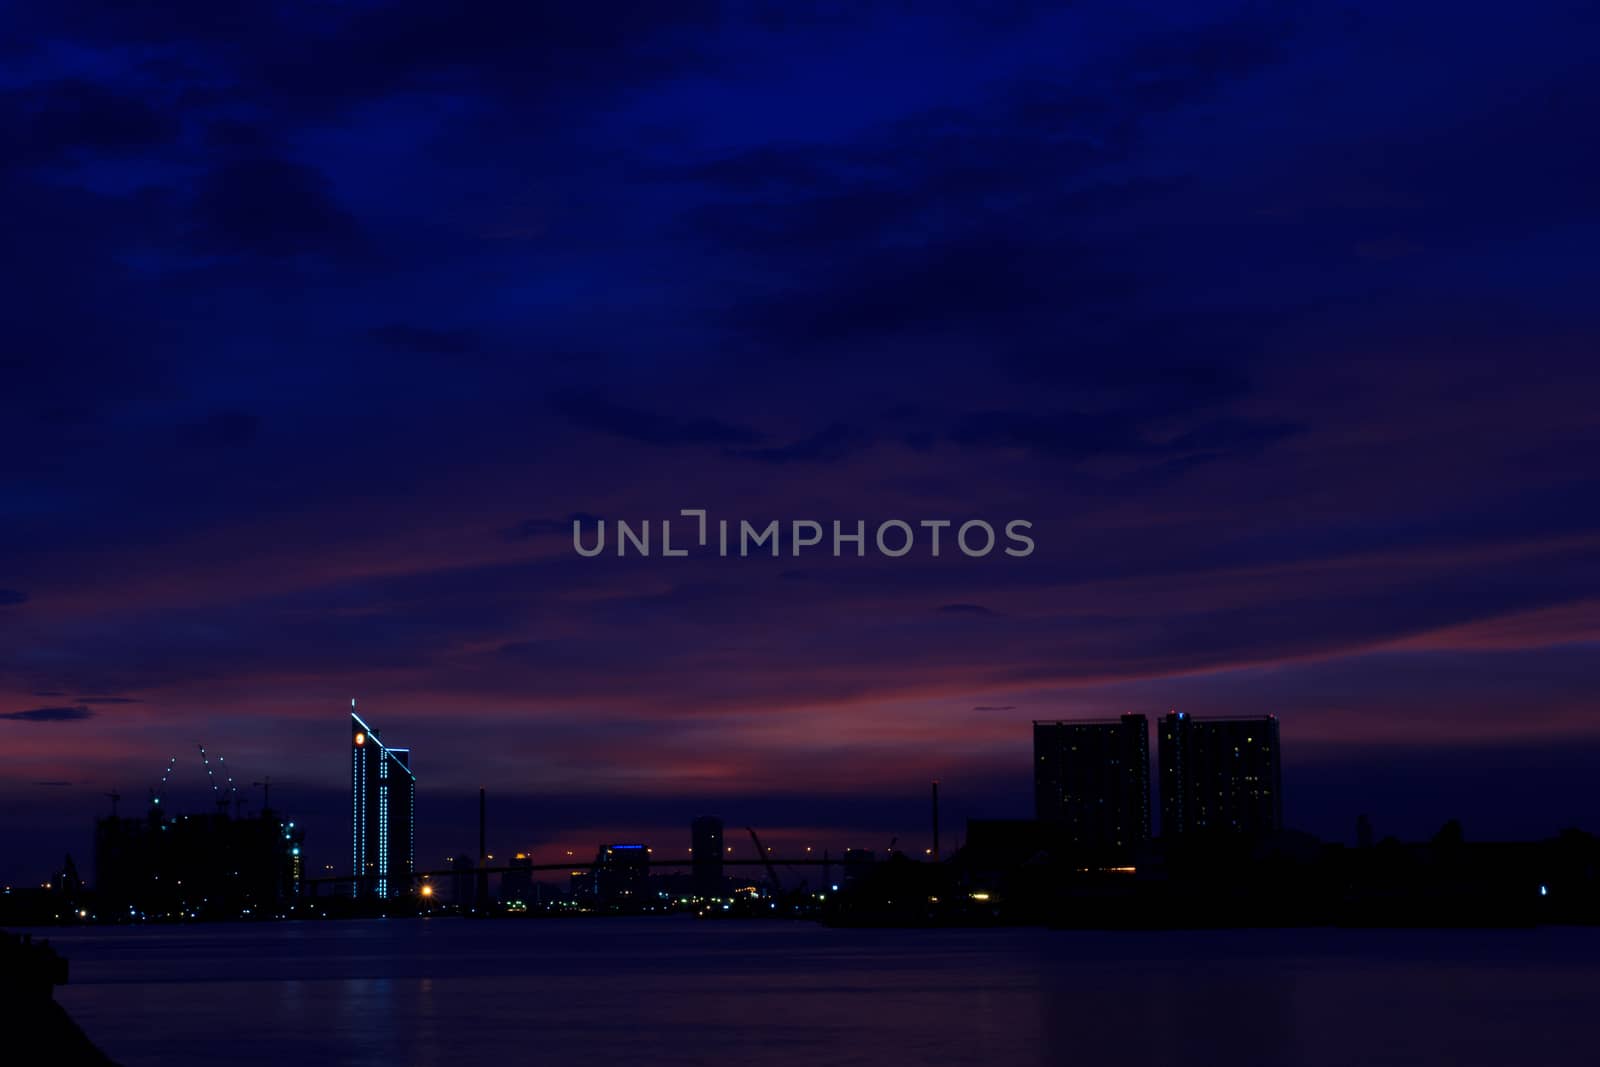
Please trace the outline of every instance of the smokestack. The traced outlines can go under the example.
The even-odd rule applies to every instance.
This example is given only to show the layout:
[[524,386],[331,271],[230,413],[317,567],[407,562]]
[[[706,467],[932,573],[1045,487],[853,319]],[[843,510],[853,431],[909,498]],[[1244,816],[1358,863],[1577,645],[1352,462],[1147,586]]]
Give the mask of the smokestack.
[[479,912],[487,912],[489,905],[489,875],[483,868],[487,867],[488,857],[486,845],[486,789],[480,786],[479,799],[479,869],[475,882],[475,891],[473,901],[473,910]]
[[933,857],[935,862],[939,862],[940,854],[939,798],[939,782],[936,778],[931,785],[932,820]]

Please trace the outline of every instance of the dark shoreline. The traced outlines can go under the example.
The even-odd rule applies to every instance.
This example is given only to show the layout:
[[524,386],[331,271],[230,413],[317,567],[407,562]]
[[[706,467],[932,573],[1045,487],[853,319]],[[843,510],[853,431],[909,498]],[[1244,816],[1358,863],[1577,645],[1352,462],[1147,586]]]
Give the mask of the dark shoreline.
[[51,999],[35,1020],[17,1020],[12,1031],[19,1034],[29,1034],[34,1037],[33,1046],[50,1050],[47,1062],[74,1067],[117,1067],[116,1063],[97,1047],[84,1031],[60,1004]]
[[31,1050],[49,1050],[41,1061],[73,1067],[116,1067],[115,1063],[100,1050],[54,998],[54,988],[68,981],[68,962],[45,940],[34,941],[31,934],[16,935],[0,931],[0,1023],[4,1028],[5,1040]]

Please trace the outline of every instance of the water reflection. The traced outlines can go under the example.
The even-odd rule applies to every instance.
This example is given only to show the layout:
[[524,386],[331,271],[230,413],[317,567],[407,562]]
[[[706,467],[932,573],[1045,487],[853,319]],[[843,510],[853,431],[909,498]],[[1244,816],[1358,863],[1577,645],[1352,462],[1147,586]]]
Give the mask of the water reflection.
[[1600,994],[1600,931],[1236,931],[1120,933],[1001,931],[838,931],[802,924],[607,919],[594,921],[477,922],[445,920],[56,931],[54,940],[73,960],[73,980],[60,999],[100,1045],[127,1067],[188,1064],[465,1064],[564,1060],[884,1067],[891,1064],[1431,1064],[1588,1063],[1584,1013]]

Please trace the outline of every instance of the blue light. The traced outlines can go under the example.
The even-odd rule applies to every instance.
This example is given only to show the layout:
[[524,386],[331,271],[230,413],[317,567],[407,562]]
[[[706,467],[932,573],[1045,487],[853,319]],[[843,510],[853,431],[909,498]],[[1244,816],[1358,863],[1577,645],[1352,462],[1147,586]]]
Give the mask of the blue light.
[[1542,884],[1539,888],[1539,894],[1542,898],[1548,896],[1548,887]]

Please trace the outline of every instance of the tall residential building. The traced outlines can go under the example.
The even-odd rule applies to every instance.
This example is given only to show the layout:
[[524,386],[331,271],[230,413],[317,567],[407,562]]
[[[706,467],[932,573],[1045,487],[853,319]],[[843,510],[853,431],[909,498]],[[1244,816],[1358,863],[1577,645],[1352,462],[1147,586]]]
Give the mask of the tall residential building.
[[623,843],[602,845],[594,863],[595,892],[598,903],[626,910],[633,910],[648,905],[649,877],[649,849],[645,844]]
[[534,881],[533,862],[532,857],[525,853],[516,853],[508,864],[510,869],[502,874],[501,878],[499,899],[509,907],[525,906],[529,903],[537,900],[537,889]]
[[691,826],[692,878],[693,890],[696,895],[704,897],[714,897],[723,894],[724,826],[722,819],[712,816],[702,816],[693,820]]
[[391,747],[382,743],[377,732],[356,713],[352,699],[351,732],[353,822],[352,826],[354,890],[355,896],[383,898],[407,895],[411,890],[411,878],[414,867],[414,817],[415,777],[409,766],[409,749]]
[[1115,720],[1035,721],[1033,725],[1036,818],[1052,825],[1055,840],[1108,857],[1128,857],[1151,834],[1148,723],[1144,714],[1125,714]]
[[1162,834],[1167,839],[1220,835],[1262,836],[1282,828],[1282,810],[1279,729],[1277,716],[1238,718],[1197,718],[1172,710],[1162,721],[1159,745]]

